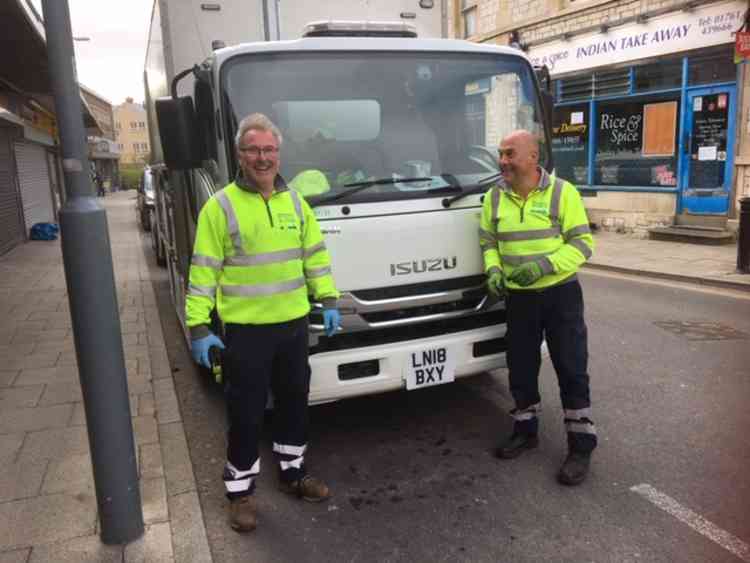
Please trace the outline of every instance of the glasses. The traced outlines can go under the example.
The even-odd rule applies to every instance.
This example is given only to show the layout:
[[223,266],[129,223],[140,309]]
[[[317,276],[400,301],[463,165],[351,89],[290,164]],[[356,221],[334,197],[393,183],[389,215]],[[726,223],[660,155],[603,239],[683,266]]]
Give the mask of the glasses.
[[261,154],[265,157],[272,157],[276,155],[279,151],[278,147],[269,146],[262,147],[252,146],[248,147],[239,147],[240,152],[258,158]]

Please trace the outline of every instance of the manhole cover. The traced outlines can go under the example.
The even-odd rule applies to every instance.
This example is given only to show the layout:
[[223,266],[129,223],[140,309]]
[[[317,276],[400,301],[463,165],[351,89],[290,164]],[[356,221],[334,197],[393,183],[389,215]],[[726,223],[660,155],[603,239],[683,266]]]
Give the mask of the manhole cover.
[[657,321],[654,324],[678,336],[680,336],[692,341],[744,340],[750,339],[750,335],[726,325],[717,322],[701,321]]

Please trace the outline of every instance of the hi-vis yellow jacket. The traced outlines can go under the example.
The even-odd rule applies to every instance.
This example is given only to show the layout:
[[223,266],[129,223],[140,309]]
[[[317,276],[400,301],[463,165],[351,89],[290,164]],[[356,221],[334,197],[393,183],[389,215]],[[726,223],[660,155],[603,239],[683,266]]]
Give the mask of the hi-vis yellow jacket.
[[199,215],[189,276],[189,286],[186,302],[186,320],[193,339],[207,335],[211,312],[215,304],[220,319],[225,323],[248,324],[266,324],[284,322],[303,317],[311,311],[308,293],[328,307],[334,306],[338,295],[331,272],[331,261],[316,219],[310,207],[298,193],[289,189],[281,178],[277,177],[275,190],[268,200],[240,178],[217,193],[205,204]]
[[[508,187],[493,186],[484,197],[479,234],[480,243],[483,253],[486,273],[490,274],[493,269],[499,269],[505,274],[506,286],[510,289],[543,289],[569,280],[592,254],[594,245],[586,213],[579,193],[573,184],[552,176],[540,168],[541,175],[539,185],[530,193],[525,201]],[[520,287],[507,279],[519,265],[532,261],[537,262],[545,275],[530,287]]]

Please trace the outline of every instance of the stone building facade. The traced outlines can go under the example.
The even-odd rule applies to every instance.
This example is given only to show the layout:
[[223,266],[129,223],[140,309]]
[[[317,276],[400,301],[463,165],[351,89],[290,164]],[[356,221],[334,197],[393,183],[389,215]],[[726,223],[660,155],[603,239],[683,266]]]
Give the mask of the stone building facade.
[[[448,0],[448,28],[450,37],[519,47],[535,65],[546,65],[550,70],[555,101],[552,144],[557,172],[576,182],[583,192],[592,220],[606,227],[645,232],[650,226],[675,223],[722,227],[738,217],[739,199],[750,194],[750,73],[747,64],[735,64],[733,57],[734,34],[747,18],[747,0]],[[633,127],[632,133],[617,131],[620,125]],[[494,110],[488,94],[488,113]]]

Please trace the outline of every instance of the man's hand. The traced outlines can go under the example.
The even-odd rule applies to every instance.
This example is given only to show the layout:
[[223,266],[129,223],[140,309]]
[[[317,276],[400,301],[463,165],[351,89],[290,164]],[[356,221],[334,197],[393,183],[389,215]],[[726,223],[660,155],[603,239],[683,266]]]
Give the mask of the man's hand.
[[209,369],[211,368],[209,353],[210,348],[214,346],[224,350],[225,346],[221,340],[217,336],[212,333],[208,334],[210,335],[197,339],[191,341],[191,354],[194,361],[199,364]]
[[527,262],[518,267],[509,277],[509,280],[522,287],[530,286],[543,277],[543,273],[540,265],[535,262]]
[[340,326],[341,317],[338,309],[334,308],[328,308],[323,310],[323,317],[325,330],[325,334],[329,337],[336,333],[336,332]]
[[506,292],[505,287],[505,282],[503,272],[498,270],[493,270],[488,276],[487,283],[487,287],[489,292],[494,296],[498,298],[504,296]]

